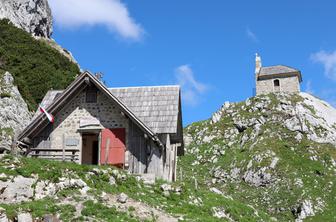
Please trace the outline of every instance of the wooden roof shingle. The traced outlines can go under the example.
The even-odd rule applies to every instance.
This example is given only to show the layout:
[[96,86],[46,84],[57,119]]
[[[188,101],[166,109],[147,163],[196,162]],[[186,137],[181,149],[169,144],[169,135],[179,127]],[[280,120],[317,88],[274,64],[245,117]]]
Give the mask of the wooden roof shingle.
[[180,86],[148,86],[146,87],[135,87],[113,88],[109,88],[112,94],[113,94],[119,99],[141,120],[150,128],[156,133],[176,133],[177,129],[179,109]]

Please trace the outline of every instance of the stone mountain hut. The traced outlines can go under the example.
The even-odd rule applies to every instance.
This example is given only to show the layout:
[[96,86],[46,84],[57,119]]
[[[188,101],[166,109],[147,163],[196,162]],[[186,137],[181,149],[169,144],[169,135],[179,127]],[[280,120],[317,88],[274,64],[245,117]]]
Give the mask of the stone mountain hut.
[[282,65],[270,66],[266,67],[262,67],[260,55],[256,54],[256,66],[255,70],[256,88],[256,95],[271,93],[280,92],[286,92],[291,93],[300,92],[300,84],[302,81],[302,76],[300,71],[290,67]]
[[177,156],[184,153],[180,86],[174,86],[108,88],[97,78],[88,72],[83,72],[65,90],[61,91],[50,90],[45,96],[41,104],[47,112],[54,116],[54,123],[50,122],[44,113],[38,113],[31,122],[18,137],[19,143],[28,145],[29,155],[34,157],[73,161],[82,164],[113,165],[124,169],[136,174],[148,174],[171,181],[175,180]]

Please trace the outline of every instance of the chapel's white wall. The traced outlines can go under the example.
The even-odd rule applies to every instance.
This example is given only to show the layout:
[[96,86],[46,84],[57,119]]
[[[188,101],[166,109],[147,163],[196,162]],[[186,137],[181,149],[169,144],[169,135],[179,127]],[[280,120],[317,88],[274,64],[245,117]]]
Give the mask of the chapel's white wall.
[[277,78],[268,79],[264,80],[257,80],[256,83],[256,95],[271,93],[276,92],[274,85],[274,80],[278,79],[280,82],[280,91],[283,92],[293,93],[296,92],[300,92],[300,85],[298,77],[294,76],[293,77]]

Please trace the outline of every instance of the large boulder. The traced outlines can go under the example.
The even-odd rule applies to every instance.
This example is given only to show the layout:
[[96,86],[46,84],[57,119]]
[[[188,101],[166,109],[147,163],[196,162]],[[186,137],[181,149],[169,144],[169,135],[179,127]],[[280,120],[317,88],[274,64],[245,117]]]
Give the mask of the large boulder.
[[27,105],[23,99],[18,89],[14,84],[14,80],[12,76],[8,71],[3,74],[0,73],[0,153],[7,149],[9,150],[13,140],[16,133],[20,132],[29,122],[32,116],[28,109]]
[[33,178],[26,178],[21,176],[17,176],[13,180],[2,182],[4,181],[0,181],[0,202],[3,203],[10,204],[14,203],[18,203],[31,200],[33,199],[34,192],[34,188],[33,186],[37,180]]
[[31,222],[33,221],[32,216],[30,213],[22,212],[20,212],[17,217],[17,221],[20,222]]

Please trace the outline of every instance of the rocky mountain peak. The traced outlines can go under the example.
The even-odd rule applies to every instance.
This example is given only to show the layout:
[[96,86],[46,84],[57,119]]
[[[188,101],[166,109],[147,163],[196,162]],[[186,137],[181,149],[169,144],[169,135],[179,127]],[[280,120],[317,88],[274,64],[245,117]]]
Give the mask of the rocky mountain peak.
[[[335,178],[336,166],[336,109],[324,101],[306,93],[278,93],[257,96],[238,103],[232,103],[226,102],[210,119],[192,124],[185,129],[186,154],[188,159],[186,166],[191,165],[193,169],[191,176],[198,176],[199,184],[203,183],[207,187],[212,187],[235,199],[252,205],[257,208],[282,221],[294,220],[301,221],[309,217],[314,217],[318,222],[320,216],[327,214],[335,210],[327,207],[335,200],[330,200],[328,196],[334,196],[334,192],[331,188],[336,182]],[[326,184],[321,187],[317,184]]]
[[246,101],[238,104],[231,103],[225,103],[220,110],[213,114],[211,123],[214,124],[220,121],[222,117],[229,115],[232,119],[234,124],[239,132],[252,127],[256,133],[261,126],[268,123],[279,123],[285,128],[297,134],[298,139],[305,135],[311,140],[320,143],[330,143],[336,146],[336,109],[326,102],[315,97],[307,93],[302,92],[297,94],[289,94],[283,93],[260,96],[247,99]]
[[6,18],[10,20],[14,25],[28,32],[35,36],[41,37],[50,38],[52,34],[52,16],[50,7],[47,0],[0,0],[0,19]]

